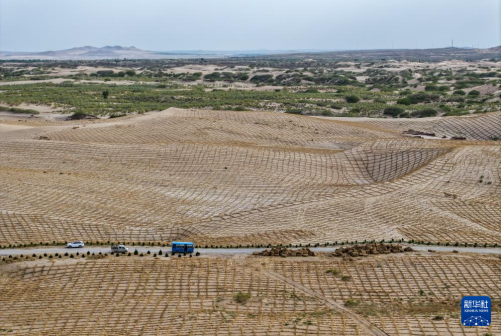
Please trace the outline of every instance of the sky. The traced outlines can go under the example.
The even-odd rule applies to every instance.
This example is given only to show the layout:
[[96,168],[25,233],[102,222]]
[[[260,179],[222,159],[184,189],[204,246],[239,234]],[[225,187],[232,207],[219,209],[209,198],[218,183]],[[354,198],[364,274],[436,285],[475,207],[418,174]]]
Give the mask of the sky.
[[480,47],[484,48],[501,45],[501,0],[175,0],[0,0],[0,51],[36,51],[57,50],[88,45],[99,47],[110,45],[135,46],[142,49],[158,51],[189,50],[298,50],[312,49],[328,50],[343,49],[420,48],[444,47],[451,46],[453,38],[455,46]]

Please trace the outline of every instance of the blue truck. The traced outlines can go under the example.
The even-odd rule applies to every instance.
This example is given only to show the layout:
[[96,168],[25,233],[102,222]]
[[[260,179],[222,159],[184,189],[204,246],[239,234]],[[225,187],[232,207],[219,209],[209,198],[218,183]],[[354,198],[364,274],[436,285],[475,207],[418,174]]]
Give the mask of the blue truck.
[[194,247],[195,247],[194,243],[190,242],[172,242],[172,253],[193,253],[194,251]]

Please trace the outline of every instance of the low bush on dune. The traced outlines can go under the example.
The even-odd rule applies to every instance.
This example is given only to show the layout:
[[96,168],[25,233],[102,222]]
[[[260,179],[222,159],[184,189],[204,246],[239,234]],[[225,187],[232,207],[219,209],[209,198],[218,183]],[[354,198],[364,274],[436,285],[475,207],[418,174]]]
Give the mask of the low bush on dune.
[[273,75],[269,74],[265,74],[263,75],[254,75],[250,80],[251,82],[256,83],[262,83],[270,81],[272,81],[273,77]]
[[438,113],[436,110],[429,108],[425,109],[412,112],[411,115],[413,117],[421,118],[428,117],[432,117],[437,115]]
[[4,106],[0,106],[0,111],[10,112],[14,113],[27,114],[39,114],[39,112],[35,110],[29,109],[18,108],[14,107]]
[[436,101],[440,100],[440,96],[435,94],[429,94],[420,92],[409,96],[405,98],[402,98],[397,100],[397,104],[406,105],[416,104],[421,103],[427,103]]
[[360,101],[360,98],[357,96],[353,95],[349,95],[345,97],[346,102],[351,103],[356,103]]
[[234,299],[237,303],[241,304],[245,304],[250,298],[252,296],[248,293],[242,293],[240,290],[238,293],[234,295]]
[[91,119],[98,119],[96,116],[83,113],[82,111],[76,111],[67,119],[74,120]]
[[383,113],[385,114],[383,115],[388,115],[393,117],[397,117],[398,116],[404,112],[404,109],[401,108],[396,106],[392,106],[385,109]]
[[397,100],[397,104],[404,105],[410,105],[412,104],[410,99],[408,98],[402,98]]

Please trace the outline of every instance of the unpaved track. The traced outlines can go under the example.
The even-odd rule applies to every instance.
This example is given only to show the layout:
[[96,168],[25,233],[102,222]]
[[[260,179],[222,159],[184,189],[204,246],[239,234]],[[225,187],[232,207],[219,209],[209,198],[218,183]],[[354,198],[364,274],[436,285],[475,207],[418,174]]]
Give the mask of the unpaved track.
[[352,318],[355,322],[372,335],[385,336],[389,335],[359,315],[355,313],[348,309],[343,305],[327,298],[320,294],[290,279],[265,268],[262,268],[263,273],[268,276],[276,280],[285,282],[286,283],[300,291],[306,294],[317,298],[323,302],[327,306],[333,309],[343,313],[348,316]]

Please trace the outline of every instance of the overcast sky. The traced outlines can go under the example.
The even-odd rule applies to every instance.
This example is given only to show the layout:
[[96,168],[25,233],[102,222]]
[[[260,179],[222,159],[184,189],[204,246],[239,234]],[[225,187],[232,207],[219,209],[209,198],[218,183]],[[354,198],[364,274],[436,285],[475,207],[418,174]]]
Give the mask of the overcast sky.
[[357,49],[388,48],[426,48],[450,46],[453,38],[455,46],[490,47],[500,45],[501,18],[501,0],[157,0],[0,0],[0,51],[36,51],[55,50],[87,45],[102,47],[108,45],[135,46],[139,48],[158,51],[181,50],[253,50],[260,49],[281,50],[304,49]]

